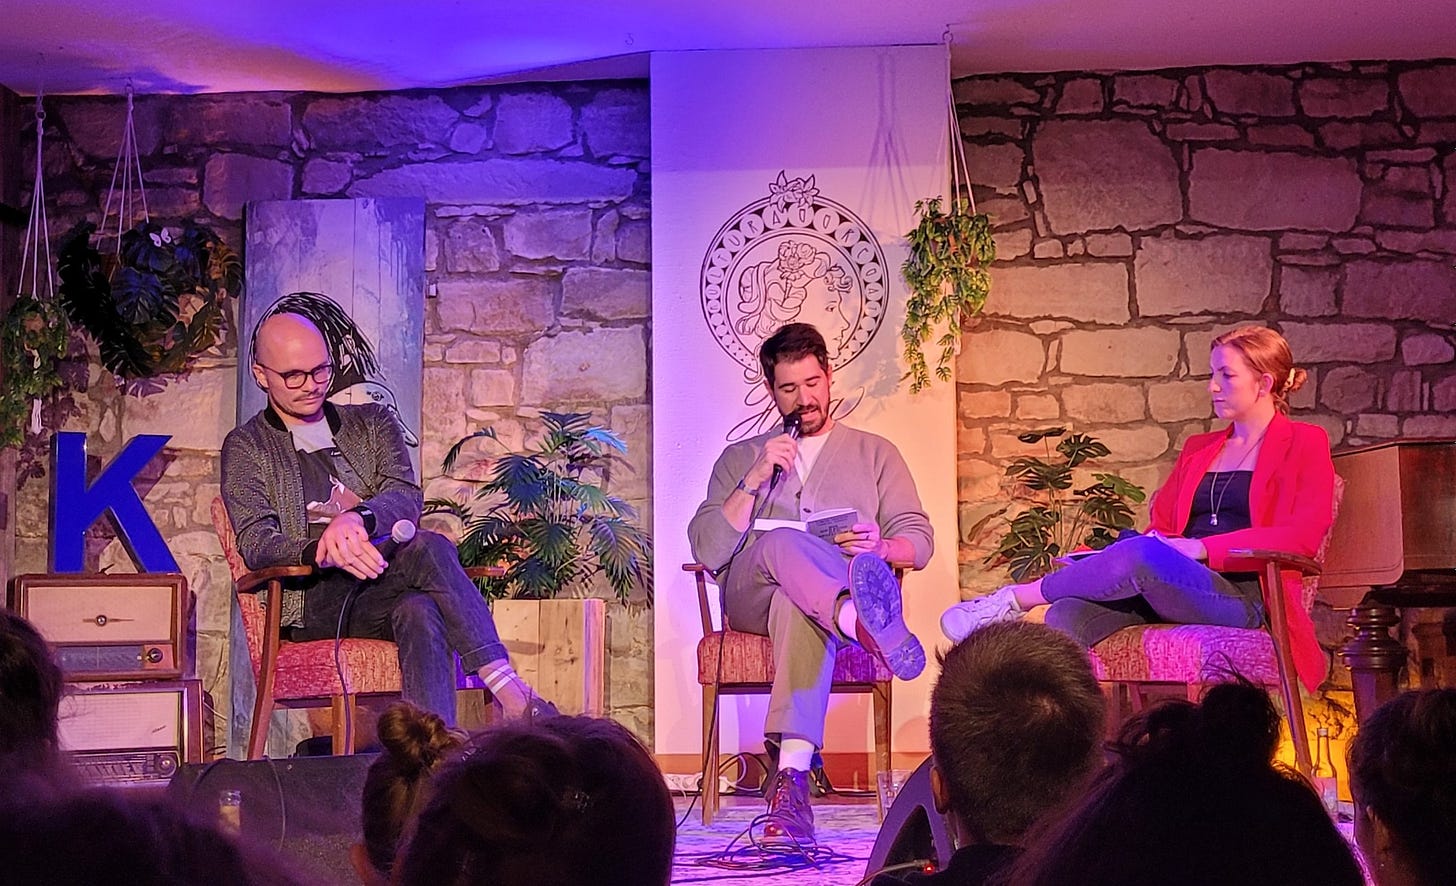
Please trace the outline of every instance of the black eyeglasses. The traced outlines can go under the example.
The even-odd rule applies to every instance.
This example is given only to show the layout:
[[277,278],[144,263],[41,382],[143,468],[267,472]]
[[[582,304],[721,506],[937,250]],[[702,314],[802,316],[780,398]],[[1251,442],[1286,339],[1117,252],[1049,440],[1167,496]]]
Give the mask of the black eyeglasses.
[[258,362],[254,361],[258,366],[279,376],[287,389],[301,389],[309,378],[317,384],[325,384],[330,381],[334,373],[334,367],[332,363],[324,363],[310,370],[293,370],[286,372],[281,372]]

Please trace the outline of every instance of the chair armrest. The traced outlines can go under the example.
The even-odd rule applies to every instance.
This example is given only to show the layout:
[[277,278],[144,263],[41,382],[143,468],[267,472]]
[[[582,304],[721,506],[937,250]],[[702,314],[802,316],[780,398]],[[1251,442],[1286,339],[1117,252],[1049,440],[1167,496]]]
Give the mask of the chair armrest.
[[263,586],[275,580],[280,581],[286,578],[300,578],[312,575],[315,571],[315,567],[303,565],[282,565],[264,568],[246,573],[235,582],[237,593],[256,593],[263,589]]
[[1306,575],[1319,575],[1322,571],[1322,566],[1312,558],[1290,552],[1267,549],[1230,549],[1227,556],[1238,559],[1249,559],[1275,563],[1281,566],[1298,570]]
[[497,566],[479,566],[465,567],[464,572],[470,579],[475,580],[485,578],[499,578],[504,577],[507,571],[505,567],[496,565]]

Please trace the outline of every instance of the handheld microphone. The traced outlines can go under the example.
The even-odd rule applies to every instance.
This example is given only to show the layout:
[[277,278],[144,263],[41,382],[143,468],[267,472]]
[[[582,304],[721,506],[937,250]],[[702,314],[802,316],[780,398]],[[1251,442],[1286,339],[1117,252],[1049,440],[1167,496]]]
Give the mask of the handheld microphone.
[[394,523],[389,534],[371,539],[371,542],[385,559],[389,560],[399,548],[413,540],[417,533],[417,528],[415,523],[407,519],[402,519]]
[[[798,440],[800,437],[802,418],[799,412],[796,411],[783,416],[783,432]],[[771,476],[770,489],[776,486],[783,472],[783,466],[775,465]]]

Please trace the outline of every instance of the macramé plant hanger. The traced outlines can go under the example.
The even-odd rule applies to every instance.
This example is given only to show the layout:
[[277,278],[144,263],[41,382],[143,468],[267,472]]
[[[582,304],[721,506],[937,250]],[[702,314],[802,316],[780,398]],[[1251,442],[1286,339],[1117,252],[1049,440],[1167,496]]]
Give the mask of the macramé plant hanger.
[[[996,256],[989,217],[976,211],[950,79],[946,83],[948,137],[951,166],[949,208],[942,210],[942,196],[916,201],[915,208],[919,221],[907,235],[909,253],[901,272],[910,290],[901,334],[912,394],[931,384],[931,372],[923,348],[933,338],[937,357],[933,375],[944,382],[952,379],[954,357],[959,351],[961,324],[980,311],[991,289],[987,267]],[[944,37],[948,59],[951,47],[949,31]]]
[[186,219],[180,229],[165,228],[150,218],[135,132],[133,91],[129,83],[123,135],[100,226],[83,220],[64,237],[59,252],[60,294],[68,316],[96,343],[102,363],[130,393],[147,393],[162,389],[168,377],[187,372],[201,354],[221,341],[227,298],[239,295],[242,282],[241,260],[211,229]]
[[69,333],[67,321],[57,302],[51,265],[43,172],[44,119],[43,96],[38,92],[35,103],[36,136],[35,169],[29,218],[24,235],[17,296],[0,321],[0,358],[3,362],[4,385],[0,385],[0,446],[20,448],[22,452],[19,476],[23,479],[35,472],[26,444],[36,442],[44,429],[44,405],[64,383],[60,368],[67,351]]

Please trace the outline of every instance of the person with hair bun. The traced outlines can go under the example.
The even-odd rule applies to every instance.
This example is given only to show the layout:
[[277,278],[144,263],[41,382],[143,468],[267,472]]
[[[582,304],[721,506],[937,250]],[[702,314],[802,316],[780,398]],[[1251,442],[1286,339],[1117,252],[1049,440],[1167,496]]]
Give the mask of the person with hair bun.
[[[1289,419],[1289,396],[1303,385],[1308,373],[1295,367],[1288,343],[1276,331],[1248,325],[1217,336],[1211,342],[1209,392],[1215,416],[1230,422],[1224,429],[1188,438],[1168,479],[1152,499],[1148,532],[1123,539],[1034,582],[1008,585],[985,596],[954,605],[941,618],[945,634],[957,642],[982,624],[1019,618],[1032,607],[1050,603],[1045,622],[1090,647],[1125,626],[1159,622],[1258,628],[1264,618],[1257,563],[1232,556],[1237,549],[1275,549],[1313,557],[1331,527],[1335,475],[1327,433],[1318,426]],[[1302,577],[1297,570],[1284,570],[1282,584],[1296,669],[1304,685],[1313,692],[1323,679],[1327,663],[1302,600]]]
[[626,728],[607,718],[561,716],[529,724],[511,723],[475,735],[458,760],[446,764],[434,778],[430,795],[401,851],[392,882],[402,886],[667,886],[671,876],[674,833],[673,800],[651,755]]
[[363,841],[351,847],[351,860],[363,886],[381,886],[388,883],[403,834],[428,795],[429,781],[439,765],[464,744],[465,734],[448,727],[438,715],[423,710],[407,702],[398,702],[389,706],[378,719],[377,732],[383,751],[367,771],[362,793],[362,818]]
[[1362,886],[1360,867],[1311,787],[1296,773],[1274,764],[1281,720],[1266,692],[1244,680],[1210,687],[1200,704],[1179,700],[1161,703],[1127,721],[1112,748],[1113,760],[1074,807],[1038,835],[1004,882],[1017,886],[1164,886]]
[[1377,886],[1434,886],[1450,882],[1456,874],[1456,688],[1406,692],[1380,706],[1360,727],[1349,752],[1349,769],[1355,808],[1355,835]]

